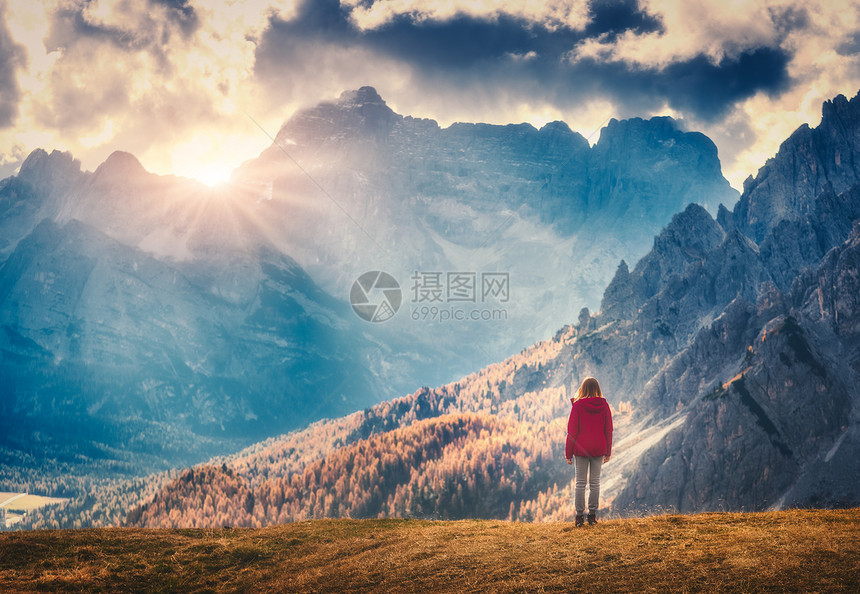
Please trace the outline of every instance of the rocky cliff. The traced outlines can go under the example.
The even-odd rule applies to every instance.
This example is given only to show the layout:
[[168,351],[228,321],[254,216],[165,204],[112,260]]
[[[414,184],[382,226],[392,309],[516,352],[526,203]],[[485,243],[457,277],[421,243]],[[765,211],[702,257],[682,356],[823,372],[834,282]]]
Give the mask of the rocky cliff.
[[[698,354],[683,357],[683,364],[667,368],[655,382],[663,389],[651,389],[654,400],[671,391],[695,395],[689,406],[681,409],[686,417],[682,425],[647,453],[613,504],[619,510],[665,506],[684,511],[709,509],[762,509],[770,507],[856,505],[860,498],[856,485],[860,476],[857,403],[858,340],[856,335],[858,250],[860,226],[844,244],[832,249],[818,268],[801,276],[787,296],[774,288],[760,296],[756,304],[739,299],[693,344]],[[714,333],[724,339],[714,350]],[[701,356],[709,358],[703,366]]]
[[823,104],[821,124],[813,129],[807,124],[801,125],[781,146],[776,156],[765,164],[754,178],[750,176],[745,182],[743,196],[733,214],[733,222],[757,242],[763,240],[767,233],[782,220],[796,220],[810,209],[821,192],[828,188],[839,194],[860,182],[860,163],[856,160],[860,147],[860,93],[850,101],[843,94]]

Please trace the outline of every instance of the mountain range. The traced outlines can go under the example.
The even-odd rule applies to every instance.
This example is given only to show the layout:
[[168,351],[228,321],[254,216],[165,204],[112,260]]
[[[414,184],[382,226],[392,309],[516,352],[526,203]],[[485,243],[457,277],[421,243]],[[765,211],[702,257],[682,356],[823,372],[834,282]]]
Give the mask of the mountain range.
[[[683,130],[683,123],[667,117],[608,121],[594,144],[563,122],[552,122],[538,129],[528,124],[502,125],[456,123],[444,129],[434,121],[398,115],[370,86],[343,93],[339,99],[293,115],[279,131],[272,146],[233,173],[235,184],[262,188],[269,220],[301,222],[277,240],[326,290],[337,295],[346,294],[354,280],[367,270],[384,270],[399,280],[404,292],[404,314],[412,314],[427,303],[415,297],[415,272],[508,273],[511,297],[504,304],[504,324],[415,324],[415,315],[402,315],[368,330],[402,351],[417,340],[445,365],[442,373],[427,372],[436,365],[425,359],[413,377],[428,385],[448,382],[552,334],[562,320],[574,319],[583,306],[595,309],[619,259],[637,260],[646,253],[655,234],[691,200],[716,213],[719,204],[734,204],[738,195],[722,176],[715,144],[703,134]],[[470,341],[478,347],[464,354],[462,341]],[[439,307],[464,305],[442,298]]]
[[842,95],[824,104],[821,124],[799,128],[746,186],[734,209],[720,208],[715,218],[695,203],[676,215],[654,240],[652,250],[631,268],[622,261],[605,291],[598,314],[583,311],[576,322],[508,359],[436,389],[426,388],[343,418],[325,421],[182,473],[128,514],[126,523],[147,526],[261,525],[307,518],[401,516],[437,518],[481,517],[520,520],[571,519],[572,474],[562,455],[570,392],[585,375],[598,376],[615,414],[616,442],[612,459],[603,469],[602,509],[620,516],[661,511],[758,510],[791,507],[839,507],[860,505],[860,316],[860,192],[853,163],[860,162],[860,94],[849,101]]
[[[291,116],[262,154],[238,167],[228,185],[210,189],[190,179],[150,174],[133,155],[118,150],[91,173],[68,153],[33,150],[16,175],[0,181],[0,463],[4,477],[22,487],[43,477],[120,471],[132,475],[196,463],[321,419],[337,417],[413,391],[416,386],[443,384],[545,337],[589,304],[593,309],[619,258],[638,260],[658,230],[690,199],[714,211],[737,197],[721,174],[714,143],[667,117],[609,122],[594,145],[560,121],[545,126],[458,124],[443,129],[434,122],[398,115],[368,86]],[[399,281],[403,310],[385,323],[367,323],[347,303],[354,281],[367,271],[383,271]],[[493,319],[441,324],[442,310],[493,315]],[[508,294],[485,294],[476,283],[486,277],[507,279]],[[428,283],[453,279],[461,283],[446,293]]]

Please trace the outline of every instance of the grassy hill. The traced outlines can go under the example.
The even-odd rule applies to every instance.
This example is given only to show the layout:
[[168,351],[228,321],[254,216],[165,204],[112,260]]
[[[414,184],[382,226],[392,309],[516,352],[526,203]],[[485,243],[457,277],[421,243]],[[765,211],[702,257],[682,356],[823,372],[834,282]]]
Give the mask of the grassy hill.
[[70,590],[103,591],[302,591],[470,592],[655,591],[759,592],[763,591],[860,592],[860,509],[832,511],[796,510],[767,513],[719,513],[663,516],[602,522],[596,527],[575,528],[568,523],[526,523],[470,520],[443,522],[412,520],[315,520],[259,529],[147,529],[129,528],[1,533],[0,538],[0,591]]

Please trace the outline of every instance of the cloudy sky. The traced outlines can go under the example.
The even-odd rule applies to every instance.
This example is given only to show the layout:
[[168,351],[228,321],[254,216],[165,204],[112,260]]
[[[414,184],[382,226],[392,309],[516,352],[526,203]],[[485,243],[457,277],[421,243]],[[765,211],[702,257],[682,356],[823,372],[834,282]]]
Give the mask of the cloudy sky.
[[0,177],[9,176],[33,148],[70,150],[91,171],[116,148],[134,153],[150,171],[211,179],[225,176],[243,160],[255,156],[271,142],[254,121],[272,135],[294,110],[363,85],[373,85],[397,113],[435,119],[444,127],[456,121],[542,124],[559,118],[594,142],[607,119],[668,114],[684,120],[686,128],[704,131],[717,143],[726,177],[737,189],[748,174],[754,173],[800,123],[818,124],[822,102],[840,93],[852,98],[860,89],[860,0],[282,0],[59,0],[0,0]]

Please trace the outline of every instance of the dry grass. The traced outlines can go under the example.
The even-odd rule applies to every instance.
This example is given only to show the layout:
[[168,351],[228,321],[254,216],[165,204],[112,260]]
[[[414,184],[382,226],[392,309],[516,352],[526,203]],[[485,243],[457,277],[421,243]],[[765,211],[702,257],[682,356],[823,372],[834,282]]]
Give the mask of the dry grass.
[[616,592],[646,591],[713,592],[860,592],[860,509],[838,511],[793,510],[773,513],[676,515],[602,522],[598,527],[574,529],[570,524],[529,524],[494,521],[431,522],[414,520],[319,520],[261,529],[175,530],[112,529],[0,533],[0,591],[75,590],[121,592],[133,591],[468,592],[558,592],[576,590]]

